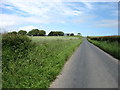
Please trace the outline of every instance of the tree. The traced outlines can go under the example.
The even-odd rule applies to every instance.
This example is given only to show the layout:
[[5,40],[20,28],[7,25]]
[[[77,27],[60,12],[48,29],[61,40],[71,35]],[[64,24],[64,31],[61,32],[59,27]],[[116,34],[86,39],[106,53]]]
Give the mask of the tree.
[[81,33],[77,33],[78,36],[81,36]]
[[27,34],[27,35],[32,36],[33,36],[33,32],[31,31],[30,30]]
[[26,35],[27,33],[27,31],[23,30],[21,30],[17,33],[20,35]]
[[61,30],[60,32],[58,32],[59,37],[60,36],[64,36],[64,34]]
[[39,30],[39,35],[41,36],[45,36],[46,34],[47,33],[43,30]]
[[68,33],[65,35],[70,36],[70,34]]
[[27,33],[29,34],[27,35],[32,36],[39,36],[40,34],[39,35],[39,30],[37,29],[33,29]]
[[70,36],[74,36],[74,33],[71,33]]
[[46,31],[43,30],[33,29],[27,33],[29,34],[27,35],[32,36],[45,36],[46,35]]
[[9,32],[8,34],[12,34],[17,35],[17,32],[15,31],[11,31],[13,32]]
[[64,32],[60,31],[52,31],[47,35],[50,36],[64,36]]
[[47,35],[50,36],[54,36],[54,32],[52,31]]

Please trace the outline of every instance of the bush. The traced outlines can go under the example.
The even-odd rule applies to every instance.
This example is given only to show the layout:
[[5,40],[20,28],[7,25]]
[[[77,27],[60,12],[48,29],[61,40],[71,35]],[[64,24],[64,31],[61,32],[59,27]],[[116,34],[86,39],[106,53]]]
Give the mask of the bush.
[[120,43],[120,36],[119,35],[117,36],[99,36],[93,37],[95,36],[91,37],[86,37],[92,40],[103,41],[113,42],[118,41],[116,42]]
[[[71,38],[75,38],[71,40],[70,41],[71,37],[35,37],[30,38],[35,42],[37,43],[36,47],[33,48],[36,48],[28,52],[27,58],[21,58],[23,59],[18,58],[16,61],[12,60],[8,62],[6,63],[8,64],[3,63],[2,69],[3,73],[2,82],[2,87],[5,88],[48,88],[51,83],[56,77],[60,72],[61,71],[64,64],[68,58],[73,52],[74,49],[79,46],[82,41],[82,39],[80,39],[73,37]],[[2,53],[6,55],[5,56],[9,55],[11,54],[13,56],[10,51],[10,54],[8,53]],[[8,57],[10,58],[12,56]],[[6,48],[5,50],[7,50]],[[8,45],[7,46],[8,48]]]
[[119,55],[120,49],[120,45],[117,41],[113,42],[104,41],[90,40],[89,38],[89,41],[103,50],[110,54],[117,59],[120,60],[120,53]]
[[3,60],[6,61],[13,60],[17,60],[19,58],[27,57],[27,54],[29,51],[34,45],[35,44],[32,44],[31,40],[26,36],[9,34],[4,34],[3,36],[2,34],[2,39],[3,53]]

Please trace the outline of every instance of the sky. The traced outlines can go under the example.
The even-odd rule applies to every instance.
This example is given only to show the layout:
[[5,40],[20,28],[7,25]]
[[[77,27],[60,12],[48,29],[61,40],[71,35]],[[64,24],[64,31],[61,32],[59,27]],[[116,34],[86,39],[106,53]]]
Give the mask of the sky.
[[[113,35],[117,35],[118,33],[118,2],[102,2],[99,0],[100,1],[91,2],[88,0],[90,2],[86,2],[82,0],[80,0],[75,2],[70,0],[65,2],[66,1],[60,0],[50,0],[52,1],[44,0],[1,0],[0,3],[0,28],[1,32],[6,32],[24,30],[29,31],[33,29],[37,29],[44,30],[48,33],[47,34],[51,31],[62,31],[66,33],[76,33],[74,34],[80,33],[84,36],[98,36]],[[107,0],[109,1],[111,0]]]

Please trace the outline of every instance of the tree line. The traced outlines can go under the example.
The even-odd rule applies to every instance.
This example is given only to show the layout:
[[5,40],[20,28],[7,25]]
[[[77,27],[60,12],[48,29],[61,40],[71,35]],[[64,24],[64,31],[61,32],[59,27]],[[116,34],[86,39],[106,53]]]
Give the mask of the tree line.
[[[16,31],[10,32],[7,34],[12,34],[23,35],[36,36],[46,36],[46,31],[45,30],[33,29],[32,30],[28,32],[24,30],[21,30],[17,32]],[[65,34],[64,32],[60,31],[52,31],[47,35],[50,36],[74,36],[74,33],[69,33]],[[81,33],[76,34],[80,36],[81,36]]]

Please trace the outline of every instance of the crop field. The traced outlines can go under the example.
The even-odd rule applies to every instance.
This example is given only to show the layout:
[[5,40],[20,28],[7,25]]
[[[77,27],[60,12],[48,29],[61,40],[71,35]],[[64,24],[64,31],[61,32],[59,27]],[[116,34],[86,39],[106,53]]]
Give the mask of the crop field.
[[38,43],[36,44],[41,44],[53,42],[63,41],[76,40],[80,38],[81,37],[77,37],[69,36],[70,37],[64,36],[40,36],[42,37],[37,36],[35,37],[28,37],[34,41],[32,42]]
[[3,64],[2,68],[3,72],[3,78],[2,76],[3,82],[3,88],[48,88],[50,84],[56,77],[60,72],[61,71],[63,66],[67,60],[72,54],[75,50],[81,43],[82,41],[82,37],[77,37],[61,36],[55,36],[51,37],[45,36],[41,37],[43,36],[28,37],[26,36],[8,35],[3,35],[3,47],[2,56]]
[[102,49],[113,56],[114,57],[120,60],[120,53],[119,55],[120,51],[120,36],[103,36],[99,37],[88,37],[88,39],[89,41]]

